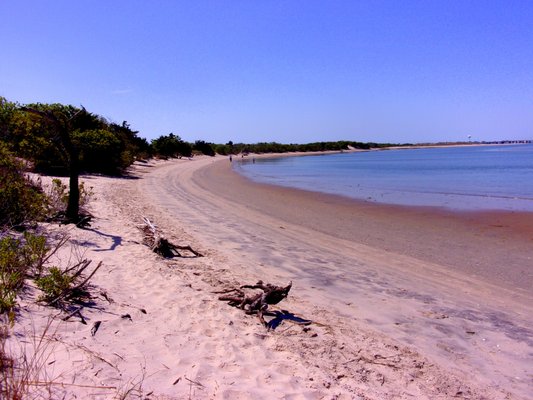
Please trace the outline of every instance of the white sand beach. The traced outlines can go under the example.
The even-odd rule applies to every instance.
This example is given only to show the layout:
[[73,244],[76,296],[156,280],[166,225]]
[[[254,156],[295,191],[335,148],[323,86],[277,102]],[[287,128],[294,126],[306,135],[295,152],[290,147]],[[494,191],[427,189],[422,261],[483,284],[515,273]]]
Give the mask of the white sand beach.
[[[54,226],[53,231],[67,231],[72,239],[54,262],[60,263],[85,258],[104,264],[93,278],[94,305],[81,309],[86,325],[76,316],[62,322],[63,313],[34,303],[39,294],[37,289],[26,292],[15,327],[18,335],[10,339],[11,346],[26,345],[30,352],[32,336],[39,335],[53,316],[46,338],[46,372],[54,398],[243,399],[528,399],[533,389],[533,275],[533,213],[451,213],[433,209],[380,206],[324,195],[252,183],[234,173],[227,158],[218,156],[134,164],[130,178],[83,177],[86,186],[93,187],[95,196],[88,208],[95,217],[89,230]],[[266,331],[257,318],[218,300],[215,292],[260,280],[277,285],[293,284],[289,297],[270,309],[285,310],[314,322],[306,327],[285,320],[276,330]],[[160,258],[142,243],[142,232],[137,228],[147,216],[173,243],[191,246],[205,257]],[[102,321],[93,336],[91,331],[96,321]]]

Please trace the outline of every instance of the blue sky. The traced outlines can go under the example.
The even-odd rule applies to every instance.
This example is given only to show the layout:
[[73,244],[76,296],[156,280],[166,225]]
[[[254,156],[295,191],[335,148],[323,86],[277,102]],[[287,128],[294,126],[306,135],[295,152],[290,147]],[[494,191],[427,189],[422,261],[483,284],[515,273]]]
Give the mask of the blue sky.
[[273,141],[292,143],[333,140],[389,142],[430,142],[464,140],[471,134],[473,140],[533,139],[533,1],[489,0],[366,1],[260,0],[193,1],[81,0],[18,1],[0,0],[0,95],[17,102],[57,102],[82,106],[115,122],[127,121],[148,140],[172,132],[189,141],[200,139],[218,143]]

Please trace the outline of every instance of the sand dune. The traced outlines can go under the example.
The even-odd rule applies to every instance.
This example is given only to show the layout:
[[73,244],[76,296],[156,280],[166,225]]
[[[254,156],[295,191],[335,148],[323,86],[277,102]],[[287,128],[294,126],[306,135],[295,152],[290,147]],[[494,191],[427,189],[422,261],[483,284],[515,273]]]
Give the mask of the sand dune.
[[[405,210],[359,204],[332,197],[253,184],[232,173],[227,159],[199,157],[192,160],[178,160],[135,165],[131,179],[85,177],[86,184],[94,187],[96,198],[90,208],[95,217],[91,230],[70,229],[71,247],[63,252],[62,259],[86,257],[105,264],[94,278],[95,306],[83,310],[87,325],[74,318],[64,323],[55,318],[52,327],[49,373],[55,382],[54,389],[70,398],[117,398],[129,391],[130,398],[325,399],[368,399],[527,398],[531,389],[531,351],[533,344],[531,325],[531,231],[526,230],[532,215],[490,215],[452,217],[429,210]],[[257,319],[218,301],[215,291],[245,283],[255,283],[258,279],[280,285],[293,280],[293,290],[280,307],[315,322],[307,327],[285,322],[274,331],[266,332]],[[152,219],[171,241],[191,245],[206,256],[163,260],[144,247],[138,227],[143,215]],[[35,291],[25,303],[17,329],[28,336],[43,329],[51,311],[29,301],[39,294]],[[95,336],[90,335],[94,321],[102,321]],[[502,271],[499,260],[507,260],[508,266]]]

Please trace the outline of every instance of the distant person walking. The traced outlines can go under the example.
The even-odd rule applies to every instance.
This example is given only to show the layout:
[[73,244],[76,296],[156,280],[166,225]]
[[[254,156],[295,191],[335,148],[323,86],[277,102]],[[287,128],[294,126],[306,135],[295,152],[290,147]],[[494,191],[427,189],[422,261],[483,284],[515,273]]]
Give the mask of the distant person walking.
[[229,161],[232,162],[232,155],[229,156]]

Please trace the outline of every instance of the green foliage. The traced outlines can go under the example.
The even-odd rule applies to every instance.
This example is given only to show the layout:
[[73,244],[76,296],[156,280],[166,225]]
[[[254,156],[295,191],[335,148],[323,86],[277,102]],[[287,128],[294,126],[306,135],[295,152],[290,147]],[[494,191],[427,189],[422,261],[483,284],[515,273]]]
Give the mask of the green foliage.
[[206,142],[201,140],[197,140],[194,145],[193,148],[194,150],[199,152],[205,155],[211,156],[215,156],[215,152],[212,144]]
[[17,239],[9,236],[5,236],[0,239],[0,313],[12,310],[16,304],[16,295],[23,287],[26,277],[31,273],[41,273],[48,250],[50,250],[46,243],[46,238],[42,236],[34,235],[30,233],[25,233],[23,239]]
[[24,260],[23,253],[19,251],[19,241],[10,237],[5,237],[0,240],[0,313],[12,310],[16,304],[16,296],[18,292],[22,287],[24,282],[26,270]]
[[[69,152],[59,130],[67,131],[74,147],[73,154],[80,154],[80,171],[110,174],[120,174],[137,159],[143,159],[151,156],[168,157],[190,157],[194,152],[213,156],[217,153],[222,155],[244,153],[276,153],[322,151],[339,151],[351,148],[366,149],[396,146],[388,143],[365,143],[352,141],[318,142],[303,144],[284,144],[273,142],[265,142],[253,144],[235,143],[230,141],[226,144],[214,144],[199,140],[192,145],[184,141],[178,136],[171,133],[152,140],[150,145],[146,140],[137,136],[138,132],[132,130],[126,120],[121,124],[110,123],[100,116],[70,105],[37,103],[29,105],[25,108],[0,97],[0,138],[9,144],[9,148],[17,155],[32,161],[37,172],[61,175],[67,175],[69,168]],[[53,118],[42,118],[37,114],[23,111],[30,108]]]
[[24,232],[24,236],[25,244],[22,249],[22,254],[26,267],[30,269],[32,274],[39,277],[42,273],[44,265],[51,249],[47,242],[47,237],[40,235],[36,235],[29,232]]
[[121,125],[108,122],[102,117],[72,105],[33,103],[23,107],[7,101],[0,96],[0,137],[16,155],[32,162],[36,172],[65,176],[69,174],[71,158],[79,153],[80,161],[79,167],[81,171],[111,174],[119,174],[137,158],[145,158],[151,155],[151,147],[145,139],[137,137],[137,132],[132,130],[125,120]]
[[70,290],[74,282],[74,277],[70,274],[62,271],[56,266],[50,268],[48,273],[35,281],[38,288],[42,290],[43,294],[39,300],[49,302],[55,300],[64,293]]
[[78,302],[84,300],[90,296],[87,290],[88,282],[101,266],[101,261],[85,279],[82,274],[87,268],[91,264],[91,260],[84,260],[75,265],[62,270],[55,266],[50,268],[46,274],[36,280],[36,285],[44,292],[39,300],[60,308],[64,307],[66,302]]
[[152,140],[151,144],[154,154],[163,157],[190,157],[192,154],[192,147],[189,143],[185,142],[178,136],[171,133],[165,136],[160,136],[159,138]]
[[46,202],[39,184],[27,178],[23,172],[23,166],[21,162],[17,161],[7,149],[6,145],[0,142],[0,228],[4,227],[15,227],[23,224],[28,221],[41,219],[45,213],[45,206]]
[[17,155],[33,162],[35,170],[39,172],[61,175],[67,175],[72,151],[69,136],[72,132],[93,129],[98,129],[106,123],[99,117],[89,113],[84,110],[70,105],[34,103],[19,108],[13,119],[13,128],[9,139],[13,149]]
[[129,166],[136,159],[144,159],[149,158],[152,154],[152,148],[146,139],[137,136],[138,132],[131,129],[129,124],[125,120],[121,125],[115,124],[110,124],[107,129],[119,138],[124,148],[121,154],[121,161],[123,166]]
[[74,144],[79,150],[79,163],[80,170],[108,174],[117,174],[131,164],[132,160],[127,156],[123,162],[122,158],[124,147],[124,143],[112,132],[103,129],[95,130],[77,131],[72,134],[72,139]]
[[227,145],[221,144],[217,144],[219,145],[213,145],[213,148],[216,154],[225,155],[231,154]]
[[0,96],[0,140],[7,142],[13,128],[13,124],[14,116],[17,111],[18,106],[16,103],[10,102],[5,98]]

